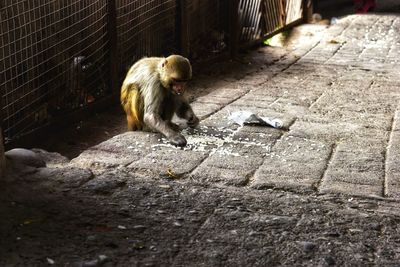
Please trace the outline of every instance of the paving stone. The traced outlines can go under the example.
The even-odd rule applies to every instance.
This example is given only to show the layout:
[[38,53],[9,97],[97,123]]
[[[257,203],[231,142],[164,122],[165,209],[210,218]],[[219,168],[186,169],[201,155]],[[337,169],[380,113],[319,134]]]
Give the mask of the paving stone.
[[251,187],[261,189],[275,187],[299,191],[310,190],[312,191],[323,175],[329,157],[331,152],[331,147],[327,144],[312,140],[285,135],[284,137],[279,140],[273,148],[270,154],[265,159],[261,167],[256,172]]
[[208,103],[200,102],[194,101],[196,102],[191,103],[192,108],[194,112],[198,117],[201,121],[202,120],[221,109],[223,106],[223,104],[219,103],[220,104],[214,103]]
[[[254,150],[253,146],[246,147],[245,145],[240,146],[234,145],[233,147],[230,143],[225,143],[216,150],[199,166],[191,173],[191,178],[196,181],[205,181],[213,183],[221,183],[227,185],[238,185],[238,186],[247,184],[253,173],[262,162],[262,156]],[[257,147],[260,151],[265,148]]]
[[354,135],[359,131],[360,127],[356,125],[349,123],[333,123],[329,121],[315,122],[311,121],[307,121],[297,120],[290,128],[290,134],[297,137],[310,139],[321,140],[332,143],[341,138],[348,138]]
[[165,178],[178,179],[180,178],[194,169],[207,157],[207,152],[176,148],[170,145],[154,145],[151,153],[148,154],[139,160],[127,166],[130,172],[138,173],[147,175],[149,177],[161,177]]
[[[331,161],[321,182],[320,189],[321,192],[349,193],[352,190],[357,190],[355,194],[366,195],[374,195],[381,196],[383,193],[383,185],[385,177],[384,160],[385,147],[375,143],[368,144],[367,142],[360,143],[348,141],[350,142],[345,142],[339,143],[334,153]],[[343,186],[341,189],[339,185]]]
[[324,187],[324,186],[320,188],[320,193],[331,193],[342,194],[358,196],[382,196],[382,186],[373,185],[365,184],[358,184],[351,182],[350,183],[338,181],[331,181],[329,185],[329,187]]
[[[24,178],[26,181],[36,182],[40,181],[41,183],[38,187],[46,187],[52,190],[57,191],[71,190],[71,189],[80,187],[80,186],[94,178],[93,173],[89,169],[85,169],[68,166],[64,166],[62,167],[48,167],[39,169],[33,174]],[[33,189],[36,186],[32,186]]]
[[140,159],[151,151],[152,144],[158,143],[161,137],[160,134],[136,131],[137,132],[127,132],[116,136],[85,151],[71,161],[72,165],[86,168],[90,168],[98,172],[104,171],[106,169],[112,169],[118,167],[123,167],[128,165],[131,163]]
[[195,103],[204,103],[208,104],[211,103],[224,106],[234,101],[250,91],[251,87],[244,85],[235,85],[237,86],[232,86],[232,88],[220,88],[213,91],[205,96],[200,97],[196,99]]
[[234,106],[239,106],[245,108],[255,108],[253,107],[260,108],[268,108],[272,105],[271,104],[277,99],[273,97],[267,98],[269,97],[264,96],[261,98],[252,94],[251,95],[245,96],[234,102]]
[[82,186],[82,189],[85,190],[90,191],[96,194],[110,194],[114,192],[118,189],[126,186],[129,180],[135,178],[124,172],[119,171],[111,170],[96,176],[95,178],[89,181]]
[[397,111],[394,118],[393,127],[393,131],[391,134],[387,150],[386,167],[386,176],[385,187],[387,196],[395,198],[400,199],[400,112]]
[[246,125],[244,126],[239,128],[233,135],[233,140],[244,141],[249,141],[267,145],[273,145],[280,137],[284,132],[283,130],[273,128],[273,127],[258,126],[252,125]]

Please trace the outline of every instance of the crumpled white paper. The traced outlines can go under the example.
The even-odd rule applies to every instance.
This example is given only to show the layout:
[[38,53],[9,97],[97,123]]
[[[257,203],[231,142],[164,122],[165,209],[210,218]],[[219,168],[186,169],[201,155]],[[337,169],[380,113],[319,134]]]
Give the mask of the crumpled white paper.
[[232,113],[231,113],[228,118],[229,119],[235,123],[236,123],[242,126],[245,125],[251,124],[260,125],[271,126],[275,128],[281,128],[283,127],[283,123],[280,119],[276,119],[267,117],[261,117],[256,114],[249,111],[237,111]]

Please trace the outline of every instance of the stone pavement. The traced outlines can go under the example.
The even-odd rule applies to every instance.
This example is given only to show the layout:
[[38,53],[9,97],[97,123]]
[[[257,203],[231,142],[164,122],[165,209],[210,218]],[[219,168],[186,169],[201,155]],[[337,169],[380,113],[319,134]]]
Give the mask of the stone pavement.
[[[249,62],[246,75],[235,79],[230,76],[220,77],[216,83],[203,85],[214,87],[211,92],[195,100],[192,104],[195,111],[201,119],[200,126],[194,130],[184,130],[189,146],[182,150],[168,145],[166,140],[157,134],[137,132],[124,133],[89,149],[73,160],[73,164],[82,167],[90,167],[95,173],[101,173],[109,169],[127,169],[134,176],[155,179],[169,177],[210,185],[225,185],[258,189],[277,188],[298,192],[341,193],[353,195],[386,197],[400,199],[400,115],[399,111],[400,85],[398,78],[400,74],[400,19],[396,16],[365,15],[346,17],[322,32],[322,38],[310,38],[297,44],[290,53],[283,54],[274,48],[264,47],[246,57]],[[241,110],[248,110],[258,114],[283,120],[284,129],[255,126],[238,126],[228,120],[229,113]]]

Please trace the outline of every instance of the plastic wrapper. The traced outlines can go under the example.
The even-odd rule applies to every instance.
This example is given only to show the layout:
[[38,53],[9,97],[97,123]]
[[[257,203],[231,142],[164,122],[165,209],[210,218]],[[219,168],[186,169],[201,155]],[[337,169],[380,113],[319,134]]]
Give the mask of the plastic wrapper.
[[235,123],[236,123],[242,126],[245,125],[253,125],[270,126],[276,128],[282,128],[283,126],[283,122],[279,119],[267,117],[261,117],[254,113],[249,111],[237,111],[232,113],[231,113],[228,118],[229,119]]

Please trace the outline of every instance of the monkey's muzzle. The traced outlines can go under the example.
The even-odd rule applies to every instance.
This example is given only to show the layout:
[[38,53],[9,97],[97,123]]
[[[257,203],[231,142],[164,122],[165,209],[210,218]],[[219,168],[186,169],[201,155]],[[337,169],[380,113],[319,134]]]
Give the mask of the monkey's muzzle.
[[186,88],[186,82],[174,82],[172,85],[172,89],[175,94],[179,95],[183,94]]

